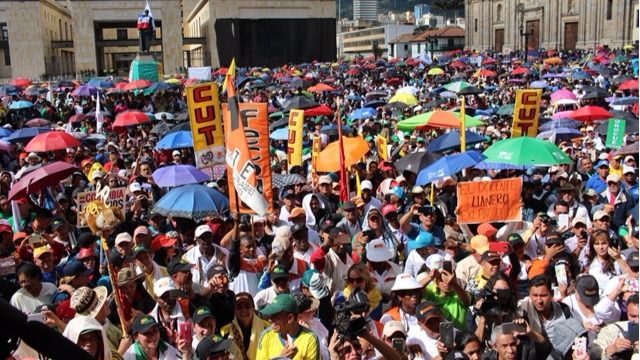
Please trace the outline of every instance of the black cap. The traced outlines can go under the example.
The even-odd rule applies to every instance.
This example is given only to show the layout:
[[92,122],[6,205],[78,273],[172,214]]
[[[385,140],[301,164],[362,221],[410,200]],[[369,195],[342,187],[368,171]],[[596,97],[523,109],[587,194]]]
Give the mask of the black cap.
[[498,260],[502,258],[500,256],[498,253],[490,251],[486,251],[482,254],[481,258],[481,262],[484,261]]
[[225,353],[228,349],[231,343],[230,339],[224,338],[214,334],[206,337],[200,341],[196,349],[196,353],[199,358],[204,359],[210,356]]
[[279,279],[287,279],[289,278],[289,274],[287,270],[283,267],[279,266],[277,266],[269,273],[270,277],[270,280],[273,281]]
[[295,235],[300,233],[303,231],[308,231],[308,229],[306,225],[304,224],[294,224],[291,228],[291,235],[295,237]]
[[78,242],[77,246],[80,247],[86,247],[95,246],[96,242],[98,238],[96,236],[91,233],[87,232],[81,234],[78,238]]
[[469,357],[462,351],[457,350],[449,353],[444,359],[445,360],[469,360]]
[[344,203],[342,207],[343,210],[352,210],[356,208],[355,203],[351,201],[348,201]]
[[509,234],[508,240],[510,243],[512,247],[518,245],[525,245],[523,238],[519,235],[520,234],[514,233],[510,235]]
[[228,275],[228,272],[226,268],[222,265],[217,265],[212,267],[207,270],[207,279],[211,279],[213,276],[222,274],[224,275]]
[[196,308],[193,314],[192,319],[194,323],[199,323],[203,321],[205,319],[210,317],[215,319],[215,316],[212,311],[210,307],[206,306],[203,306]]
[[71,261],[64,266],[63,270],[63,274],[65,277],[68,276],[73,276],[88,275],[92,273],[92,269],[90,269],[86,268],[84,264],[82,262],[76,261]]
[[134,335],[140,333],[146,333],[154,327],[158,325],[156,321],[152,316],[144,314],[140,314],[134,318],[131,329]]
[[420,213],[423,214],[433,214],[435,213],[435,209],[433,206],[429,205],[423,205],[419,210]]
[[442,313],[438,305],[431,301],[425,301],[417,305],[415,311],[415,315],[418,320],[427,319],[433,317],[438,317],[442,318]]
[[626,259],[626,261],[629,267],[638,267],[639,265],[639,259],[640,253],[637,251],[633,251],[629,253]]
[[144,252],[150,253],[150,250],[145,246],[141,244],[139,244],[134,247],[132,251],[133,256],[136,257],[141,253]]
[[546,246],[557,245],[564,245],[564,242],[560,234],[556,232],[552,232],[547,235],[547,237],[545,243]]
[[586,305],[591,307],[595,306],[598,302],[600,298],[599,293],[599,288],[598,283],[594,276],[587,274],[582,274],[576,278],[576,291],[580,297],[581,301]]
[[53,220],[51,224],[52,230],[54,230],[54,231],[60,227],[66,224],[66,220],[63,218],[58,217],[54,219]]
[[38,217],[49,218],[49,219],[53,218],[53,214],[51,210],[44,208],[37,208],[35,212],[36,217]]
[[169,263],[167,266],[167,270],[170,276],[178,272],[183,271],[190,271],[193,266],[194,265],[185,260],[180,258],[181,257],[174,257]]

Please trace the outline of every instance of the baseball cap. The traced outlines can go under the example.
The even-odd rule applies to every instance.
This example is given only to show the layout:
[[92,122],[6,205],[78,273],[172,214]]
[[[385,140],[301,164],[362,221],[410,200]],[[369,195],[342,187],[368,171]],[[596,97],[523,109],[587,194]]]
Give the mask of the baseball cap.
[[90,269],[86,268],[84,264],[82,262],[76,261],[72,261],[68,263],[67,263],[63,269],[63,274],[65,277],[70,276],[68,277],[73,277],[85,275],[89,275],[92,273],[92,269]]
[[595,190],[590,188],[588,189],[587,189],[583,192],[583,196],[586,196],[593,197],[597,196],[597,194]]
[[209,225],[203,224],[204,225],[199,225],[196,229],[194,235],[197,238],[201,237],[204,234],[208,232],[209,233],[213,233]]
[[196,353],[199,359],[203,359],[220,354],[223,354],[227,351],[231,344],[231,340],[220,336],[215,334],[213,334],[202,339],[198,344],[196,348]]
[[609,174],[606,179],[607,184],[608,183],[611,182],[618,183],[620,180],[620,176],[616,174]]
[[170,292],[176,293],[176,298],[182,296],[182,291],[178,289],[173,279],[169,277],[164,277],[155,281],[153,290],[155,295],[159,297],[163,296],[165,293]]
[[329,289],[326,283],[326,280],[323,274],[319,272],[315,269],[309,269],[304,272],[301,281],[302,285],[308,288],[311,295],[318,299],[322,299],[329,295]]
[[280,279],[289,279],[289,275],[288,271],[284,267],[278,266],[276,266],[269,274],[271,282]]
[[629,267],[637,267],[639,266],[639,262],[640,254],[638,251],[631,251],[627,256],[626,261]]
[[634,168],[630,166],[624,165],[622,168],[622,173],[624,174],[631,173],[635,173],[635,169]]
[[331,177],[327,175],[322,175],[324,176],[320,176],[318,182],[319,185],[326,184],[331,184],[332,182],[332,181]]
[[342,207],[343,210],[352,210],[356,208],[355,203],[351,201],[348,201],[344,203]]
[[228,275],[228,272],[226,268],[222,265],[217,265],[212,267],[207,270],[207,279],[211,279],[213,276],[218,275]]
[[594,213],[593,218],[594,222],[596,220],[600,220],[606,217],[610,219],[611,217],[608,212],[601,210],[599,210]]
[[469,360],[469,356],[465,353],[462,351],[457,350],[449,353],[444,359],[445,360]]
[[384,218],[385,217],[391,213],[397,213],[397,208],[395,205],[391,204],[387,204],[383,206],[381,211]]
[[416,185],[416,186],[413,187],[411,191],[412,194],[423,194],[424,192],[424,188]]
[[625,155],[624,162],[626,162],[631,161],[629,160],[635,161],[635,158],[631,155],[627,155],[626,157]]
[[294,238],[296,234],[297,235],[301,235],[303,232],[307,231],[307,235],[308,233],[308,229],[306,225],[304,224],[293,224],[295,225],[291,226],[291,234]]
[[134,232],[134,238],[141,234],[148,235],[149,235],[149,229],[145,226],[137,226]]
[[95,255],[94,250],[91,248],[82,248],[76,257],[77,260],[82,260],[90,257],[94,257]]
[[490,223],[487,222],[480,224],[477,229],[477,233],[480,235],[483,235],[487,237],[487,238],[491,238],[495,236],[497,232],[497,229]]
[[118,245],[124,242],[132,242],[132,236],[125,232],[118,234],[115,239],[115,244]]
[[136,182],[134,182],[129,185],[129,191],[132,193],[134,193],[138,191],[142,191],[142,187],[140,183]]
[[512,247],[518,245],[523,245],[525,244],[523,239],[521,235],[516,233],[511,233],[513,234],[509,235],[508,240],[510,243]]
[[586,305],[592,307],[598,303],[599,299],[599,288],[598,283],[594,276],[587,274],[582,274],[576,278],[576,291],[579,295],[582,302]]
[[172,152],[172,156],[180,156],[181,154],[181,152],[177,150],[175,150]]
[[481,258],[481,262],[486,261],[498,260],[501,259],[498,253],[490,251],[486,251],[482,254]]
[[605,167],[609,167],[609,162],[606,160],[601,160],[596,164],[596,168]]
[[392,320],[385,323],[383,330],[383,336],[387,338],[391,338],[394,334],[399,333],[401,333],[406,336],[406,332],[402,323],[402,322],[396,320]]
[[438,317],[442,318],[442,314],[440,309],[439,309],[438,305],[433,302],[429,301],[424,301],[417,306],[415,312],[416,318],[419,320],[426,320],[431,318]]
[[295,314],[299,313],[298,312],[298,307],[296,302],[292,295],[288,294],[279,294],[273,299],[271,303],[266,306],[261,312],[263,317],[268,318],[276,314],[283,312]]
[[7,224],[0,224],[0,233],[13,233],[13,231],[11,225]]
[[365,180],[361,182],[361,190],[371,190],[373,189],[373,185],[370,180]]
[[476,235],[470,239],[470,247],[476,252],[480,254],[482,254],[488,250],[489,248],[489,242],[488,238],[484,235]]
[[133,334],[141,333],[145,333],[158,325],[156,321],[152,316],[144,314],[140,314],[134,318],[131,329]]
[[290,220],[296,218],[300,216],[306,216],[306,213],[304,209],[300,207],[296,207],[292,209],[288,218]]
[[139,244],[134,247],[132,251],[132,255],[135,257],[141,253],[145,252],[149,253],[150,252],[148,248],[145,246],[141,244]]
[[390,260],[393,256],[392,250],[388,248],[382,239],[375,239],[366,244],[366,257],[368,261],[375,262],[384,262]]
[[36,259],[41,258],[39,257],[46,253],[53,253],[53,252],[52,248],[48,245],[44,245],[34,249],[33,253],[33,257]]
[[202,306],[197,308],[196,308],[193,314],[192,319],[194,323],[199,323],[206,319],[207,318],[212,317],[210,318],[215,318],[215,316],[212,311],[210,307],[206,306]]
[[573,219],[571,224],[573,228],[579,224],[587,225],[587,219],[583,217],[577,217]]
[[178,272],[185,271],[189,271],[192,269],[193,265],[187,261],[178,257],[174,257],[169,263],[167,267],[167,272],[168,270],[169,275],[173,275]]

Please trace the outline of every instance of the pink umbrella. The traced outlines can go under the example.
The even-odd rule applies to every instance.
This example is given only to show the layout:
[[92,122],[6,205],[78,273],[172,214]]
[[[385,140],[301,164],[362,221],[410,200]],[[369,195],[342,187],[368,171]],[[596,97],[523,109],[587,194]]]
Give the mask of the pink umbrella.
[[552,105],[553,104],[559,100],[566,99],[575,100],[577,99],[576,95],[571,92],[570,90],[566,89],[562,89],[556,91],[550,95]]
[[571,119],[573,118],[569,115],[573,114],[574,111],[561,111],[552,115],[552,120],[567,119]]

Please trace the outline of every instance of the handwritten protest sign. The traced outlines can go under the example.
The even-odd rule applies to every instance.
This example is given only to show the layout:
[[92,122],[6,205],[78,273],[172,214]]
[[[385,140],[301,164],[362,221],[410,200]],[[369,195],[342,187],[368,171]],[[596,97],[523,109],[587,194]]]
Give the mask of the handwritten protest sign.
[[485,181],[461,182],[457,184],[458,207],[457,212],[457,223],[477,223],[499,221],[520,221],[522,217],[521,204],[522,178],[509,179]]
[[[106,204],[108,205],[117,207],[124,210],[126,198],[126,187],[120,187],[118,188],[113,188],[109,190],[109,195]],[[90,191],[88,192],[81,192],[76,195],[76,201],[77,209],[78,213],[83,212],[87,204],[96,199],[96,191]],[[83,216],[78,216],[77,223],[77,227],[88,227]]]

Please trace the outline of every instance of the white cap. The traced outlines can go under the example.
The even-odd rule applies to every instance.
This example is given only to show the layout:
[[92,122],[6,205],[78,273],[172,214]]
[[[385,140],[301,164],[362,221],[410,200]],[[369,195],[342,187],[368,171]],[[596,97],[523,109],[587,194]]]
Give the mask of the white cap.
[[443,265],[444,261],[444,257],[438,254],[433,254],[429,256],[428,256],[426,260],[426,265],[429,269],[433,269],[442,270]]
[[365,180],[361,182],[361,189],[364,190],[366,189],[371,190],[373,189],[373,185],[372,185],[371,181],[367,180]]
[[551,166],[549,170],[549,174],[550,173],[558,172],[560,168],[559,167],[554,165],[555,166]]
[[319,179],[318,184],[332,184],[332,182],[333,182],[331,177],[327,175],[322,175],[324,176],[320,176]]
[[594,130],[593,126],[587,126],[586,131],[594,131]]
[[632,155],[628,155],[624,158],[624,162],[626,162],[630,160],[631,160],[635,161],[634,157]]
[[387,247],[382,239],[375,239],[371,241],[366,245],[366,257],[368,261],[375,262],[384,262],[390,260],[393,256],[393,252]]
[[402,274],[397,275],[391,291],[407,290],[411,290],[422,289],[423,287],[414,277],[409,274],[402,273]]
[[635,169],[633,167],[624,165],[626,166],[623,166],[622,171],[623,174],[631,173],[635,173]]
[[172,156],[176,156],[176,155],[180,156],[181,154],[181,152],[177,150],[175,150],[172,152]]
[[196,228],[194,236],[197,238],[208,232],[211,233],[212,233],[212,231],[210,227],[208,225],[204,224],[202,225],[201,225]]
[[118,245],[124,242],[132,242],[132,236],[129,234],[125,232],[118,234],[115,239],[115,244]]
[[98,170],[94,170],[93,172],[91,177],[93,181],[94,180],[97,178],[103,178],[105,174],[102,171]]
[[129,185],[129,190],[131,193],[135,193],[137,191],[142,191],[142,187],[140,183],[136,182],[134,182]]
[[607,160],[607,161],[609,160],[609,156],[608,153],[604,152],[603,152],[599,154],[598,159],[601,160]]
[[399,185],[401,182],[405,182],[407,181],[405,177],[401,175],[397,177],[396,176],[395,180]]
[[156,297],[160,297],[168,291],[177,290],[176,284],[175,283],[172,278],[168,277],[164,277],[155,281],[154,286],[154,293]]

